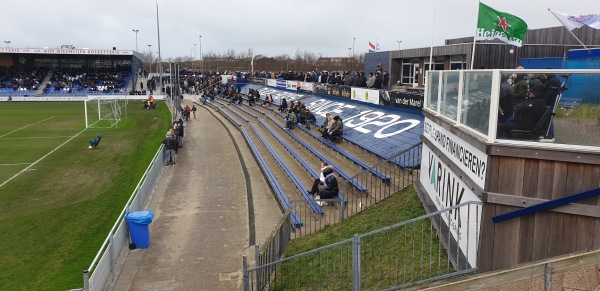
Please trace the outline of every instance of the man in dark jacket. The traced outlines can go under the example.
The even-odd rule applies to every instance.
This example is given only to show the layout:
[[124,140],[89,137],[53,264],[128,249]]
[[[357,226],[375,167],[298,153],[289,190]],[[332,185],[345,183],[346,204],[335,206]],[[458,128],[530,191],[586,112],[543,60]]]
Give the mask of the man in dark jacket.
[[545,101],[542,97],[544,92],[544,86],[539,85],[530,89],[529,94],[529,99],[515,106],[514,111],[514,122],[510,122],[502,124],[499,124],[498,131],[498,137],[507,137],[509,132],[512,130],[522,130],[533,131],[538,122],[546,110]]
[[514,95],[513,88],[507,81],[509,76],[505,75],[502,75],[501,78],[500,90],[499,101],[499,107],[498,122],[507,122],[508,118],[513,115],[514,99]]
[[330,199],[335,196],[339,194],[339,188],[337,179],[333,170],[333,166],[326,166],[322,171],[325,180],[322,184],[318,186],[319,190],[318,193],[319,195],[317,199]]
[[309,131],[312,123],[314,125],[316,122],[316,118],[314,114],[308,109],[306,109],[305,114],[306,121],[305,119],[306,125],[306,127]]
[[363,70],[361,73],[360,71],[359,86],[360,87],[364,88],[367,87],[367,79],[365,75],[365,73]]
[[175,139],[174,139],[172,135],[167,135],[167,137],[161,142],[164,146],[164,154],[163,152],[164,158],[164,162],[165,166],[173,166],[175,163],[175,151],[177,147],[177,143]]
[[384,89],[388,89],[389,83],[389,72],[386,70],[384,70],[383,73],[383,79],[381,88]]
[[382,78],[379,72],[377,72],[375,78],[375,80],[373,84],[373,88],[376,89],[381,89],[382,87]]

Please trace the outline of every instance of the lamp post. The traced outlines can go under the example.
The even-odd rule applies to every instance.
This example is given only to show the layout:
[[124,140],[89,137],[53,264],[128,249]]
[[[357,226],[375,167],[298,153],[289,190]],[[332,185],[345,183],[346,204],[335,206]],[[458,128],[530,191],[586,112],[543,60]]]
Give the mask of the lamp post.
[[201,66],[201,72],[203,69],[203,63],[202,48],[201,41],[202,35],[199,35],[199,55]]
[[136,51],[138,51],[138,38],[137,38],[139,30],[135,29],[133,29],[131,30],[135,33],[136,39]]
[[163,85],[162,76],[162,64],[161,55],[160,36],[159,16],[158,4],[158,0],[156,0],[155,3],[156,3],[157,23],[157,28],[158,48],[158,59],[159,67],[158,71],[159,75],[159,82],[161,89],[161,94],[164,83]]
[[321,61],[322,53],[317,53],[318,57],[317,62],[317,70],[318,68],[318,67]]
[[355,49],[354,51],[356,38],[355,36],[353,39],[352,53],[352,57],[356,56],[355,55]]
[[194,57],[193,62],[194,66],[194,70],[196,70],[196,62],[197,64],[196,59],[197,61],[196,48],[197,44],[195,42],[194,47]]
[[399,50],[401,50],[401,45],[402,41],[397,41],[399,45]]
[[149,49],[148,52],[148,59],[150,64],[149,67],[149,75],[151,74],[151,70],[152,66],[151,61],[152,60],[151,55],[151,46],[153,45],[149,44],[147,45]]
[[4,41],[5,44],[6,42],[6,46],[7,48],[11,46],[8,45],[12,42],[10,41]]

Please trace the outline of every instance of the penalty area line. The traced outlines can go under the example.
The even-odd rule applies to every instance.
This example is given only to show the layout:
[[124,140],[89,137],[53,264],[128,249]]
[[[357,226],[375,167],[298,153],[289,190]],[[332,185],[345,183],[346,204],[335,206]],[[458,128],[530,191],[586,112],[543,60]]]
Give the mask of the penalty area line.
[[56,116],[53,116],[48,118],[37,122],[32,124],[27,125],[12,131],[2,135],[0,135],[0,138],[13,133],[23,129],[40,123],[46,121],[55,117]]
[[61,144],[39,159],[20,171],[16,174],[7,180],[0,184],[0,188],[1,188],[9,182],[17,177],[24,172],[29,170],[32,167],[57,150],[70,141],[78,136],[85,131],[87,130],[85,129],[84,129]]
[[63,138],[67,138],[71,137],[70,135],[68,136],[56,136],[38,137],[3,137],[5,138],[0,137],[0,139],[5,140],[12,140],[29,139],[50,139]]
[[0,166],[14,166],[25,165],[29,165],[32,163],[14,163],[12,164],[0,164]]

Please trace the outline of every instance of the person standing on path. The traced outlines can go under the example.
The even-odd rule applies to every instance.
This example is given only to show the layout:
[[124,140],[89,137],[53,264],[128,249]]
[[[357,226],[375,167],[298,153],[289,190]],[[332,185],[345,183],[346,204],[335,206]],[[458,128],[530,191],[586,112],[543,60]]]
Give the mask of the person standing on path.
[[191,110],[192,110],[194,120],[195,118],[196,120],[196,115],[197,107],[196,109],[195,105],[193,105]]

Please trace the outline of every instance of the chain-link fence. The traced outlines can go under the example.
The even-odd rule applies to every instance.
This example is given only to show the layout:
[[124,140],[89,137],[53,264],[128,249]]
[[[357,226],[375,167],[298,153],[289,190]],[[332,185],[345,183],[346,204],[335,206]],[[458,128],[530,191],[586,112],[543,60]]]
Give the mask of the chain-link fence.
[[[256,267],[250,269],[245,256],[243,262],[244,290],[313,290],[322,289],[329,290],[396,289],[414,286],[425,282],[476,272],[476,253],[479,237],[479,219],[483,203],[471,201],[390,226],[300,254],[273,261],[282,255],[289,240],[286,234],[292,231],[288,210],[275,234],[264,246],[256,251]],[[455,229],[448,223],[457,212],[464,218],[462,227]],[[470,245],[476,249],[469,250]]]

